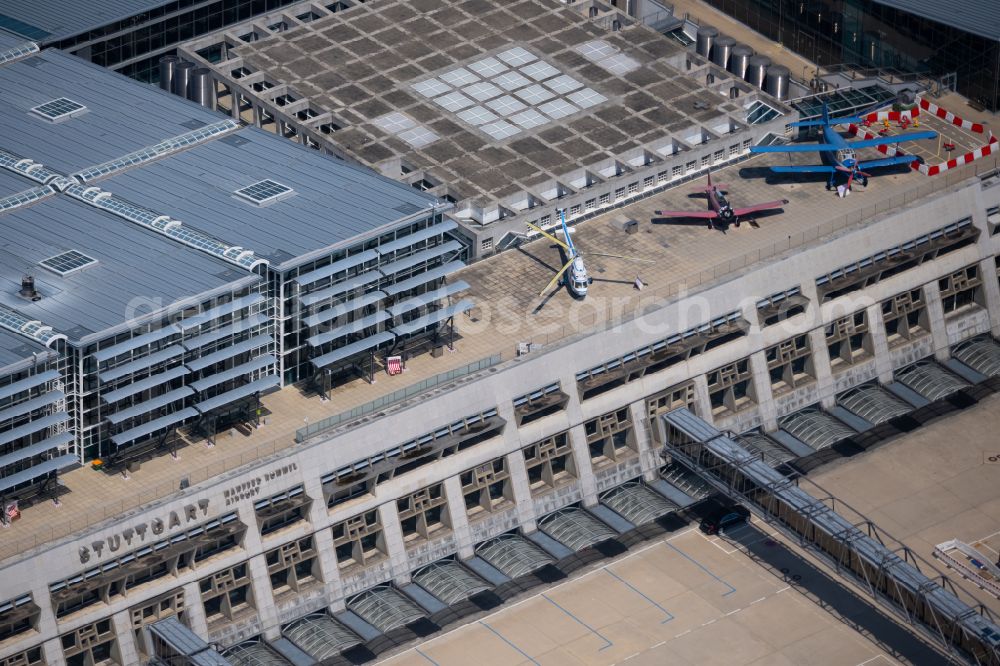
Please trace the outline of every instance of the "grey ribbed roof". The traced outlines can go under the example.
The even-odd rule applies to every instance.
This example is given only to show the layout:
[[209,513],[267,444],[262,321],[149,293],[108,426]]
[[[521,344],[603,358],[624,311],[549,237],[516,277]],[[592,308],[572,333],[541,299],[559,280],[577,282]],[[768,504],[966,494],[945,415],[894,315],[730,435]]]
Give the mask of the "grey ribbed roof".
[[32,358],[32,352],[43,354],[49,350],[42,345],[1,328],[0,329],[0,377],[13,371],[12,366],[19,365]]
[[[0,169],[0,198],[28,190],[40,184],[29,179],[9,171]],[[4,147],[0,144],[0,148]]]
[[[225,241],[252,250],[275,266],[290,258],[361,237],[422,210],[428,210],[437,199],[408,186],[346,162],[326,156],[265,131],[248,126],[232,136],[217,139],[137,169],[133,169],[99,182],[100,186],[180,220]],[[293,188],[294,194],[262,208],[234,196],[233,191],[264,179],[271,179]]]
[[903,11],[994,40],[1000,40],[1000,14],[996,0],[958,0],[954,2],[942,2],[938,0],[872,0],[876,3]]
[[[89,334],[119,326],[130,318],[148,314],[155,306],[166,307],[178,301],[210,291],[250,275],[221,260],[193,250],[184,249],[167,239],[65,196],[61,195],[0,216],[0,303],[67,334],[70,340],[79,340]],[[97,264],[63,277],[37,265],[40,261],[70,249],[75,249],[98,260]],[[35,303],[16,296],[23,274],[34,274],[37,289],[44,297]]]
[[[142,150],[208,125],[223,125],[223,133],[206,135],[202,143],[166,154],[105,178],[86,181],[118,198],[157,214],[180,220],[189,234],[199,233],[214,252],[229,246],[251,250],[274,265],[321,253],[332,245],[360,243],[379,231],[430,209],[437,200],[410,187],[254,128],[226,129],[224,116],[53,49],[0,67],[0,117],[4,117],[0,148],[45,166],[51,174],[68,174]],[[95,194],[80,185],[0,214],[0,302],[30,318],[39,320],[78,343],[124,329],[131,318],[194,299],[201,300],[257,278],[245,264],[233,263],[95,207],[71,198]],[[295,194],[263,208],[233,196],[235,190],[269,178],[291,187]],[[38,266],[38,262],[73,248],[98,260],[96,265],[63,277]],[[63,97],[87,106],[86,112],[55,124],[37,116],[30,108]],[[35,181],[0,168],[0,197],[41,186]],[[16,297],[22,274],[33,274],[43,298],[36,303]]]
[[90,0],[82,1],[50,0],[5,0],[0,5],[0,27],[21,34],[34,41],[49,43],[118,21],[169,3],[169,0]]
[[[223,116],[149,85],[141,84],[58,50],[48,49],[41,53],[0,67],[0,115],[3,119],[4,131],[0,139],[0,147],[67,174],[123,155],[190,131],[196,126],[221,121]],[[53,123],[30,112],[30,108],[64,97],[87,106],[87,112],[63,122]]]
[[30,40],[25,39],[23,36],[1,29],[0,30],[0,51],[2,51],[16,47]]

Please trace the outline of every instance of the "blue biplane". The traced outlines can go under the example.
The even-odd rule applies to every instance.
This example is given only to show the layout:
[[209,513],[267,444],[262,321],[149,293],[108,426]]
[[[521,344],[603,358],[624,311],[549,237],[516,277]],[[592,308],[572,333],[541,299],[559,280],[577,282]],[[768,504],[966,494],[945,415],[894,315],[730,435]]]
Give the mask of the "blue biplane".
[[847,184],[848,189],[857,176],[866,187],[870,169],[910,163],[919,159],[916,155],[904,155],[862,162],[857,158],[856,149],[894,144],[907,141],[936,138],[938,133],[931,131],[921,131],[847,142],[834,127],[838,124],[862,123],[863,119],[856,117],[829,118],[827,103],[823,103],[822,119],[794,122],[790,127],[822,127],[824,142],[818,144],[757,146],[751,147],[751,153],[765,153],[820,152],[824,165],[808,165],[770,166],[771,171],[779,173],[830,173],[826,189],[833,189],[836,173],[847,173]]

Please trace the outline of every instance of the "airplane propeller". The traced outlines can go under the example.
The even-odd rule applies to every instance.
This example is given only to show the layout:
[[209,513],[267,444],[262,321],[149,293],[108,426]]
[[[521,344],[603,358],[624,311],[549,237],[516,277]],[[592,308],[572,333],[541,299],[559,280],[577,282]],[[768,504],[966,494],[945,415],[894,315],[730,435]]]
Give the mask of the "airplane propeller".
[[871,174],[860,170],[860,163],[855,161],[850,168],[843,166],[835,166],[836,169],[841,172],[849,173],[848,179],[846,185],[849,190],[856,175],[859,175],[865,179],[865,186],[867,183],[867,179],[871,177]]

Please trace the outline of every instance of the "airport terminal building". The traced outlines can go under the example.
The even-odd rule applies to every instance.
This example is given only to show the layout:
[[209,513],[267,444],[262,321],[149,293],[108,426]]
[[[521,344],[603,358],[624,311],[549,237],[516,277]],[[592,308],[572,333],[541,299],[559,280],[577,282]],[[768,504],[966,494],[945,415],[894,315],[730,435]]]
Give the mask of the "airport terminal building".
[[[477,310],[507,294],[538,292],[518,269],[545,241],[468,266],[493,228],[448,218],[463,200],[446,201],[402,178],[380,175],[54,51],[17,44],[0,53],[1,112],[16,129],[0,139],[0,225],[4,237],[0,302],[0,496],[59,498],[61,507],[38,501],[6,530],[0,548],[0,666],[144,664],[155,652],[149,625],[174,617],[222,654],[201,646],[188,663],[297,665],[376,655],[541,581],[685,522],[679,514],[712,491],[698,476],[661,455],[660,416],[683,406],[752,450],[771,467],[803,471],[865,447],[997,388],[1000,368],[1000,162],[988,157],[931,179],[912,171],[872,180],[857,208],[839,208],[818,181],[797,181],[784,192],[793,201],[782,219],[770,218],[734,241],[695,228],[664,231],[646,222],[646,204],[679,203],[670,186],[738,161],[744,141],[762,138],[738,104],[739,140],[711,137],[693,165],[631,197],[618,174],[600,186],[626,189],[617,212],[602,208],[578,228],[581,245],[623,216],[643,219],[644,233],[618,236],[622,246],[648,234],[672,281],[634,294],[631,285],[594,284],[631,302],[623,317],[548,334],[479,326]],[[56,475],[73,462],[128,460],[130,451],[167,451],[179,437],[199,444],[131,470],[139,500],[113,512],[123,480],[86,468]],[[202,447],[235,424],[259,423],[262,405],[271,411],[268,428],[314,416],[279,446],[242,447],[234,435]],[[413,355],[433,351],[409,370],[408,387],[386,372],[389,357]],[[642,43],[645,27],[608,28],[607,35]],[[435,353],[451,341],[464,366]],[[238,465],[217,466],[224,450],[239,457]],[[507,54],[521,43],[499,40],[494,51]],[[735,166],[724,174],[734,184],[743,172]],[[66,515],[79,522],[61,531]]]
[[440,218],[441,204],[433,197],[233,121],[54,50],[25,54],[0,68],[6,95],[3,112],[11,129],[0,148],[0,225],[5,242],[0,310],[5,352],[0,430],[4,441],[3,494],[16,497],[44,480],[70,457],[78,461],[128,459],[136,446],[162,449],[179,426],[192,426],[210,437],[233,419],[245,420],[259,395],[295,382],[326,390],[346,373],[374,372],[375,357],[405,345],[415,354],[441,323],[472,305],[467,301],[443,305],[461,289],[440,290],[443,275],[462,267],[463,245],[448,235],[455,225]]
[[[203,638],[233,648],[231,663],[316,663],[361,645],[376,653],[462,613],[461,600],[483,592],[511,593],[548,564],[569,570],[596,555],[593,546],[613,539],[628,544],[644,525],[704,497],[709,488],[682,468],[664,464],[655,432],[657,416],[684,405],[725,431],[737,433],[770,464],[813,465],[865,446],[878,433],[892,432],[905,419],[936,413],[959,395],[975,396],[999,375],[1000,287],[997,228],[987,220],[1000,203],[1000,180],[966,171],[965,177],[903,207],[786,253],[779,260],[728,276],[700,291],[713,308],[703,324],[664,335],[648,333],[650,326],[626,323],[621,332],[586,335],[495,365],[436,395],[318,433],[287,450],[155,502],[134,515],[107,520],[70,537],[4,559],[3,568],[10,596],[2,613],[3,651],[11,664],[138,663],[150,649],[143,626],[174,614]],[[646,315],[669,323],[682,305],[675,300]],[[803,332],[786,337],[797,320]]]

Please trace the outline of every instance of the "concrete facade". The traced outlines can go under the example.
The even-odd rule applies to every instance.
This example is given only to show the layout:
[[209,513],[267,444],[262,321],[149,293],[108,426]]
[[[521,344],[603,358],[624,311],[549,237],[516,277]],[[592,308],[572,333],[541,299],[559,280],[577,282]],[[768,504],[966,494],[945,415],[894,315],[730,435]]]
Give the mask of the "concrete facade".
[[[596,506],[603,491],[636,478],[657,479],[662,461],[648,419],[658,409],[647,400],[685,385],[680,401],[724,431],[772,430],[789,414],[814,405],[831,406],[838,392],[875,379],[886,384],[900,368],[926,358],[947,359],[954,344],[979,335],[1000,336],[1000,289],[997,282],[1000,239],[986,224],[986,210],[1000,202],[1000,186],[974,177],[954,187],[762,265],[605,332],[572,338],[543,352],[511,360],[414,407],[390,409],[378,417],[326,432],[287,451],[191,488],[91,530],[3,562],[4,601],[29,595],[37,608],[29,628],[8,635],[0,645],[0,657],[24,654],[40,645],[45,664],[58,665],[80,650],[67,643],[107,646],[110,662],[130,665],[145,643],[134,631],[151,619],[138,611],[155,600],[164,614],[183,610],[185,622],[206,639],[227,646],[258,635],[276,639],[285,623],[314,611],[338,612],[353,595],[389,581],[405,585],[415,570],[449,555],[470,556],[478,542],[515,529],[530,534],[545,515],[571,505]],[[748,320],[750,331],[657,371],[649,371],[584,399],[575,374],[628,354],[678,331],[694,298],[706,299],[712,318],[736,311]],[[921,262],[826,301],[814,281],[877,252],[905,244],[968,218],[975,230],[963,241],[941,246]],[[52,587],[88,572],[88,580],[108,574],[101,567],[162,539],[178,545],[182,533],[201,540],[190,555],[179,554],[147,582],[138,579],[130,588],[110,582],[74,609],[59,611]],[[379,477],[352,496],[332,497],[337,471],[396,446],[423,439],[430,431],[449,452],[433,462]],[[462,474],[499,459],[504,460],[505,491],[487,511],[465,504]],[[557,381],[568,398],[564,408],[518,427],[512,399]],[[867,333],[850,362],[831,363],[831,325],[863,311]],[[770,326],[759,316],[760,297],[797,286],[808,299],[803,311]],[[942,281],[976,266],[978,283],[962,290],[962,300],[948,297],[952,287]],[[461,436],[450,441],[443,427],[466,438],[476,428],[455,429],[456,419],[482,424],[489,436],[463,448]],[[923,294],[904,329],[896,325],[899,296]],[[549,440],[561,463],[537,473],[542,445]],[[730,367],[745,392],[721,388],[720,368]],[[266,527],[266,505],[291,518]],[[278,497],[300,486],[308,500],[300,504]],[[286,570],[301,561],[312,561],[291,580]],[[806,337],[808,354],[794,340]]]

